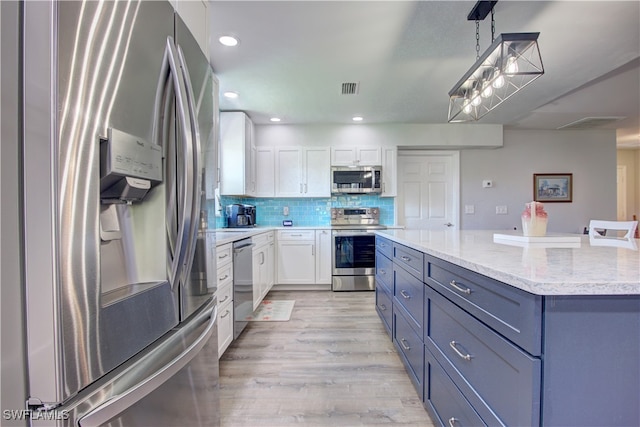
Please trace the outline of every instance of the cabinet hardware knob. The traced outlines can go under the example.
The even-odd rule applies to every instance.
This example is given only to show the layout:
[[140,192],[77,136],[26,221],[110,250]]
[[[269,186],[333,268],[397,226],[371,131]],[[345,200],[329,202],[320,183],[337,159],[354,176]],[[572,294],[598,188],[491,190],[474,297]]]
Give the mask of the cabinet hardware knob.
[[218,302],[219,304],[224,302],[229,299],[229,295],[226,295],[225,298]]
[[457,282],[454,280],[452,280],[449,282],[450,286],[451,286],[460,292],[461,292],[465,294],[470,295],[472,291],[471,290],[470,288],[465,288],[458,286]]
[[411,297],[412,296],[408,294],[404,291],[406,290],[401,290],[400,293],[405,299],[410,299]]
[[223,254],[222,256],[218,256],[218,259],[223,259],[227,257],[228,256],[230,255],[227,253]]
[[228,278],[229,276],[227,275],[225,275],[221,277],[220,276],[219,281],[222,281]]
[[448,423],[450,427],[455,427],[455,423],[456,424],[458,420],[456,418],[452,417],[449,420],[448,418]]
[[229,310],[226,310],[224,314],[219,317],[224,318],[230,314]]
[[401,256],[401,259],[406,262],[412,261],[411,260],[411,258],[406,256]]
[[387,307],[386,309],[386,305],[382,304],[380,306],[381,310],[386,311]]
[[472,358],[473,357],[469,354],[464,355],[466,354],[461,353],[457,347],[457,345],[456,341],[451,341],[450,344],[450,346],[455,352],[459,357],[467,361],[470,361]]
[[410,350],[411,348],[408,344],[405,338],[401,338],[400,343],[404,350]]

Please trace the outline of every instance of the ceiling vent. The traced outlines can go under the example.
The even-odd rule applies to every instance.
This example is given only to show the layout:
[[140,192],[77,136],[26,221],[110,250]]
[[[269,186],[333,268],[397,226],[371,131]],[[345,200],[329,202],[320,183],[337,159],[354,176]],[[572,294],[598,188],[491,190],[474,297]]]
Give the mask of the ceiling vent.
[[342,83],[342,89],[341,94],[344,95],[351,95],[358,94],[359,88],[359,82],[344,82],[346,83]]
[[609,116],[607,117],[587,117],[562,126],[556,129],[591,129],[599,127],[622,120],[627,117],[621,116]]

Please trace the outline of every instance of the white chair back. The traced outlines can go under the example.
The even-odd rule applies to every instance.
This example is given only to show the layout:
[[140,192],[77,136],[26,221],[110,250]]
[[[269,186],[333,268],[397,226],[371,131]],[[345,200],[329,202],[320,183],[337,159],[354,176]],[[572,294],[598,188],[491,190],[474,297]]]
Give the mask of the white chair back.
[[617,221],[595,220],[591,220],[589,226],[589,237],[604,237],[628,239],[632,239],[638,224],[638,221]]

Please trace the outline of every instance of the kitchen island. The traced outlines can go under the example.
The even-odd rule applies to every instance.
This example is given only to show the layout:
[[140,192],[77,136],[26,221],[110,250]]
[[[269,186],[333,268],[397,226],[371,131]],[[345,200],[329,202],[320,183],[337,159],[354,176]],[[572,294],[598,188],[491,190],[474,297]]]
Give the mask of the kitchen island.
[[594,241],[583,235],[566,236],[571,242],[526,243],[505,239],[494,239],[494,231],[465,231],[388,230],[377,232],[376,274],[376,302],[378,311],[426,408],[438,423],[453,425],[521,425],[576,426],[597,425],[640,426],[638,399],[640,395],[640,254],[637,241],[620,242],[618,247],[606,246],[609,242]]

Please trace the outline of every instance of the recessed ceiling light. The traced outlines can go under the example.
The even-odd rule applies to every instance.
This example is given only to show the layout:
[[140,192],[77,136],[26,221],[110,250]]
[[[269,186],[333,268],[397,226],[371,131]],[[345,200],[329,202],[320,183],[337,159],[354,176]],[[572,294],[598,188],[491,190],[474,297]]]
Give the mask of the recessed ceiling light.
[[231,47],[236,46],[239,42],[239,41],[236,37],[225,35],[227,36],[222,36],[219,38],[219,42],[224,45],[227,46]]
[[353,121],[358,122],[363,121],[363,117],[359,116],[354,116],[352,119]]
[[232,91],[228,91],[223,93],[226,98],[233,99],[237,99],[239,95],[238,94],[238,93]]
[[281,120],[281,119],[277,117],[274,117],[270,118],[270,121],[273,122],[280,122]]

